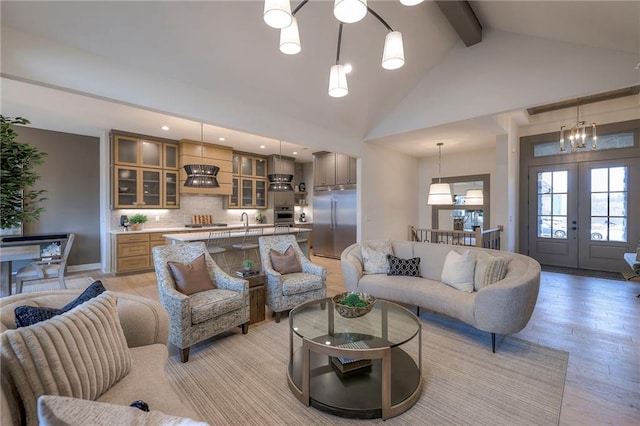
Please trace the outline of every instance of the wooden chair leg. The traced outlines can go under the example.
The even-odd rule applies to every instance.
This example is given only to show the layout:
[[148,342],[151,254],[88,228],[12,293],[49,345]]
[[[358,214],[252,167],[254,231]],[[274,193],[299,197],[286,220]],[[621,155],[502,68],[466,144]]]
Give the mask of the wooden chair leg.
[[18,294],[22,293],[23,287],[23,280],[20,278],[16,278],[16,294]]
[[247,334],[249,330],[249,322],[248,322],[241,325],[242,333],[243,334]]
[[281,318],[281,312],[275,312],[275,319],[276,323],[279,323]]
[[186,347],[186,348],[181,349],[180,354],[180,358],[182,363],[184,363],[188,362],[189,357],[190,347]]
[[59,275],[59,279],[60,289],[67,289],[67,288],[65,280],[64,275]]

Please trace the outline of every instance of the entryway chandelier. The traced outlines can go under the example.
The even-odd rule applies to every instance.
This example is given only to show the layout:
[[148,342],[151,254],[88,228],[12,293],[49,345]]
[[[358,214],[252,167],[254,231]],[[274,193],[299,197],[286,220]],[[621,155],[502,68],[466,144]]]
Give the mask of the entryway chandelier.
[[587,128],[591,126],[591,144],[590,149],[594,150],[597,149],[597,132],[596,123],[594,122],[589,126],[585,120],[581,121],[579,118],[579,104],[576,104],[576,123],[570,128],[566,126],[561,126],[560,133],[560,151],[565,152],[567,148],[565,144],[565,128],[569,133],[569,147],[571,152],[575,152],[579,149],[585,149],[587,146],[586,142],[587,136]]
[[[346,75],[349,71],[345,65],[340,63],[340,51],[342,36],[343,24],[355,23],[362,19],[369,13],[382,23],[388,31],[385,40],[382,61],[382,68],[389,70],[398,69],[404,65],[404,56],[403,41],[401,32],[393,30],[384,19],[369,7],[366,0],[334,0],[334,15],[340,22],[338,36],[336,62],[330,69],[330,73],[328,94],[333,97],[342,97],[348,95],[348,88]],[[295,15],[309,0],[302,0],[291,13],[290,0],[265,0],[263,17],[266,24],[281,31],[280,36],[280,52],[291,55],[299,53],[301,48],[297,19]],[[403,5],[416,5],[424,0],[399,0]]]

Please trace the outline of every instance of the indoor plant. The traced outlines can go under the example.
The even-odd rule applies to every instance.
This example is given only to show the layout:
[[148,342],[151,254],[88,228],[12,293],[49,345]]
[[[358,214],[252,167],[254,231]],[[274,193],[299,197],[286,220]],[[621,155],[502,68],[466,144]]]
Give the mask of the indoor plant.
[[254,267],[254,263],[253,261],[249,259],[245,259],[242,263],[244,270],[248,271],[252,269]]
[[129,222],[132,226],[132,230],[138,230],[142,229],[142,225],[147,222],[148,219],[146,214],[138,213],[129,217]]
[[30,124],[27,119],[20,117],[13,118],[0,115],[1,129],[0,144],[1,148],[0,157],[1,164],[0,187],[1,194],[0,201],[0,229],[20,228],[24,222],[36,222],[45,208],[37,205],[45,200],[43,196],[46,191],[42,189],[38,190],[29,189],[35,184],[39,177],[35,169],[44,162],[44,158],[47,154],[30,145],[16,141],[18,135],[14,128],[14,124],[23,125]]

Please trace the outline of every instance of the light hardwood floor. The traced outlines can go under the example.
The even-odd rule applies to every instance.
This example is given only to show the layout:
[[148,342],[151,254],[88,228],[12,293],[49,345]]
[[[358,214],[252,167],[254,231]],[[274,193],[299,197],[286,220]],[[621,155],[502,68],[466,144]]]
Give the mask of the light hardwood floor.
[[[515,336],[523,339],[570,352],[560,424],[565,425],[640,425],[640,299],[635,296],[640,293],[640,281],[627,282],[547,272],[543,272],[539,297],[533,316],[526,328]],[[117,277],[91,272],[72,274],[71,278],[85,276],[100,278],[109,290],[130,292],[158,300],[155,273],[148,273]],[[326,267],[328,272],[328,296],[344,291],[340,261],[312,256],[312,261]],[[487,348],[490,349],[490,339],[487,333]],[[265,321],[274,321],[268,314]],[[259,327],[259,322],[251,327]],[[462,323],[458,327],[468,327]]]

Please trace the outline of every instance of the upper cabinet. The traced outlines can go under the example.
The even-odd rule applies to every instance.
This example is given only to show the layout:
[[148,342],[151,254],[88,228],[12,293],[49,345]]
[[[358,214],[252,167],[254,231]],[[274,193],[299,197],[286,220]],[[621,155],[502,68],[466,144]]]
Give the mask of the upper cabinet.
[[[183,139],[180,141],[179,162],[180,169],[179,174],[179,189],[181,193],[196,194],[221,195],[232,195],[233,155],[233,150],[229,147],[207,143]],[[200,164],[213,165],[219,167],[219,171],[217,175],[217,179],[220,186],[217,188],[193,188],[184,186],[187,176],[183,168],[187,164]]]
[[232,190],[227,201],[227,208],[233,209],[238,208],[248,208],[263,209],[267,207],[267,176],[269,168],[266,158],[242,153],[234,153],[232,160]]
[[357,183],[356,165],[357,159],[343,154],[322,152],[314,154],[314,186],[346,185]]
[[166,141],[150,140],[146,137],[112,133],[113,163],[113,191],[112,208],[179,208],[179,198],[176,190],[178,158],[178,144]]

